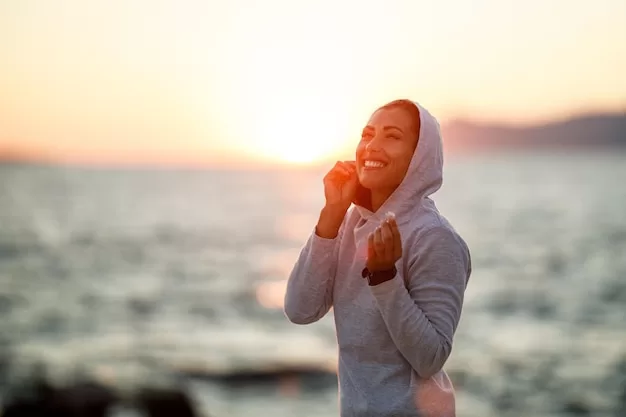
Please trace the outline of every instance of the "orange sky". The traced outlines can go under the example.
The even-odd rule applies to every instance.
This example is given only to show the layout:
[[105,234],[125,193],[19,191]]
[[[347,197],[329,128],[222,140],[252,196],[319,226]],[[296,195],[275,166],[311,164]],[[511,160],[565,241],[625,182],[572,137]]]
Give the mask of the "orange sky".
[[526,0],[391,1],[279,0],[184,1],[128,0],[4,0],[0,2],[0,147],[40,151],[59,159],[78,160],[224,161],[245,155],[264,161],[316,161],[352,148],[371,109],[398,96],[418,99],[442,120],[455,117],[514,122],[531,122],[591,110],[626,109],[626,1]]

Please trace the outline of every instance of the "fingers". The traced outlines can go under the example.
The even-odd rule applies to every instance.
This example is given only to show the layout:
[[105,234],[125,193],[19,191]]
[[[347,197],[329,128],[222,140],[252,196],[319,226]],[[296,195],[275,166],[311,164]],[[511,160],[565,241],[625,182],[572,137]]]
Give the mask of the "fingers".
[[382,236],[380,228],[381,227],[377,227],[374,232],[374,247],[376,256],[378,260],[383,261],[386,259],[385,254],[385,247]]
[[356,174],[356,165],[349,161],[347,162],[337,161],[331,170],[326,174],[325,179],[328,179],[334,181],[341,179],[345,180],[349,179]]
[[356,161],[344,161],[343,163],[347,166],[355,171],[356,171]]
[[380,260],[386,263],[394,262],[393,255],[394,255],[393,240],[393,236],[388,224],[383,223],[382,225],[378,227],[373,234],[374,240],[374,246],[376,257]]
[[371,261],[376,259],[376,254],[374,246],[374,233],[370,233],[368,237],[368,261]]
[[351,175],[351,170],[346,166],[342,164],[338,164],[334,168],[336,172],[342,174],[342,175],[347,177]]
[[402,255],[402,244],[400,232],[397,224],[395,218],[388,220],[389,227],[392,235],[393,245],[393,253],[394,259],[399,259]]
[[339,168],[341,169],[343,173],[345,173],[347,177],[352,177],[356,175],[356,165],[348,162],[343,162],[338,166],[338,170]]
[[324,178],[324,181],[328,181],[335,182],[349,178],[349,173],[342,166],[340,162],[337,162],[329,172],[328,172]]
[[367,254],[368,258],[367,265],[371,270],[384,270],[392,268],[397,261],[402,257],[402,244],[401,235],[395,218],[384,220],[368,237],[368,249]]
[[384,247],[384,259],[391,261],[395,261],[394,256],[394,240],[391,228],[388,222],[383,222],[383,224],[379,227]]
[[342,172],[348,173],[352,173],[356,172],[356,165],[354,162],[348,161],[338,161],[335,165],[334,169],[336,169]]

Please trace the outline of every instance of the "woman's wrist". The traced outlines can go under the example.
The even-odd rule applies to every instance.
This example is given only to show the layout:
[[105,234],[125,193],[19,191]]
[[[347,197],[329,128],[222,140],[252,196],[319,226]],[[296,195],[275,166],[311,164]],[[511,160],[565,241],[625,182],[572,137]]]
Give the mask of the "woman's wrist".
[[392,266],[391,268],[383,270],[370,271],[366,266],[362,272],[362,277],[367,279],[369,286],[375,286],[391,280],[397,275],[397,270],[395,266]]
[[321,210],[316,229],[316,234],[320,237],[327,239],[333,239],[337,236],[346,213],[348,209],[339,208],[330,206],[326,206]]

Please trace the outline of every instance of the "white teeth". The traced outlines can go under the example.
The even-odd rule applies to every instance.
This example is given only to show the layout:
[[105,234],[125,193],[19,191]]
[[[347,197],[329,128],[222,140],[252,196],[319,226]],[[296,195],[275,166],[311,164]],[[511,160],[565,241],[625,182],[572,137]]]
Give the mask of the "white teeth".
[[370,168],[381,168],[387,165],[383,163],[378,161],[367,160],[364,162],[364,166]]

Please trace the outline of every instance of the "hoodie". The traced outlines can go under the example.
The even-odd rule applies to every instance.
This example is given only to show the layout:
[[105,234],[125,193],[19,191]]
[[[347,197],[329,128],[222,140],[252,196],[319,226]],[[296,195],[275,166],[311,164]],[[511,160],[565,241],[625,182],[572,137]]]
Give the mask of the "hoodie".
[[[439,213],[431,196],[441,187],[443,178],[443,145],[438,121],[425,109],[415,102],[419,109],[421,122],[418,143],[403,182],[376,212],[355,203],[347,213],[335,239],[324,239],[312,232],[301,252],[289,278],[285,298],[285,314],[293,324],[306,324],[318,321],[333,307],[339,356],[338,363],[340,417],[428,416],[447,417],[455,415],[455,397],[452,385],[443,367],[451,353],[454,335],[460,318],[465,291],[471,272],[471,261],[468,247],[449,222]],[[395,213],[403,244],[403,256],[396,262],[397,275],[390,280],[371,287],[361,274],[367,257],[367,237],[382,222],[389,211]]]

